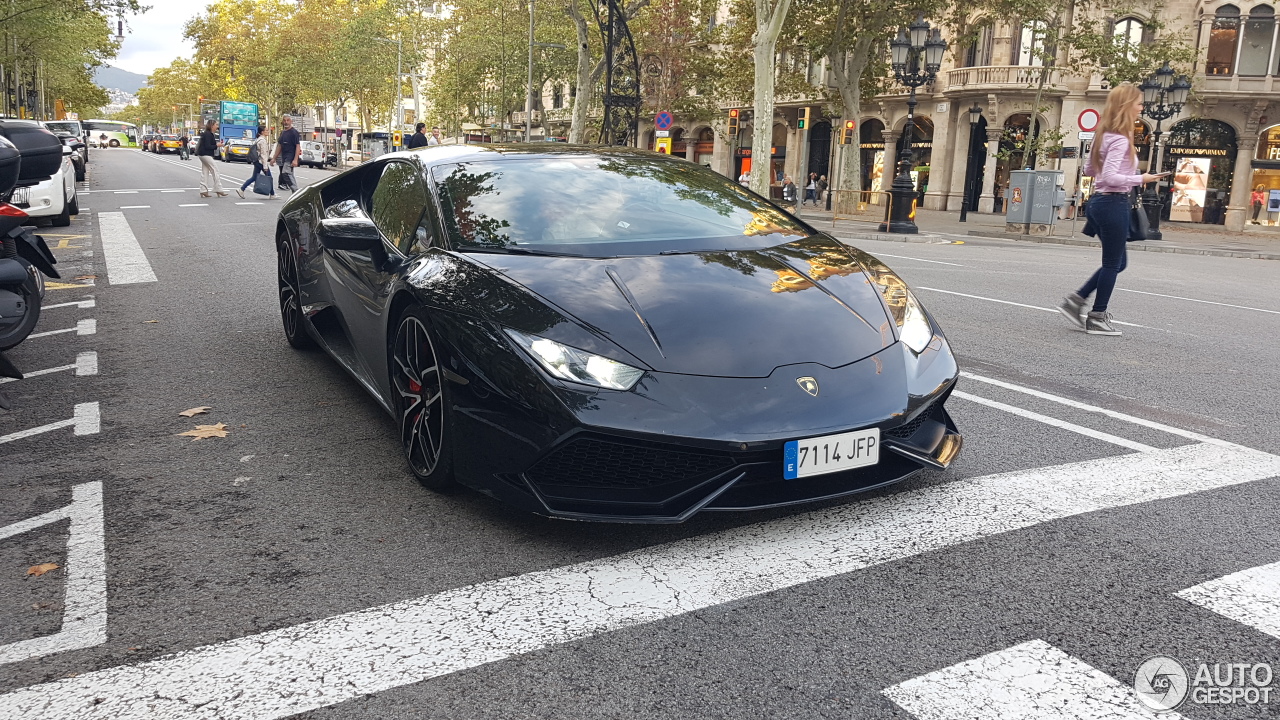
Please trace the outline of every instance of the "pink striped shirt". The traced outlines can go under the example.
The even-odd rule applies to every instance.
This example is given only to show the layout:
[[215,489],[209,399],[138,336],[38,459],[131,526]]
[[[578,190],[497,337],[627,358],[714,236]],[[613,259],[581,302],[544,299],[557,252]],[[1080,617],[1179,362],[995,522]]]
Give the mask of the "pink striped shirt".
[[1115,133],[1104,133],[1101,139],[1102,145],[1099,149],[1102,167],[1095,170],[1091,153],[1083,174],[1094,177],[1094,192],[1129,192],[1131,188],[1142,184],[1142,176],[1136,160],[1130,151],[1130,140],[1123,135]]

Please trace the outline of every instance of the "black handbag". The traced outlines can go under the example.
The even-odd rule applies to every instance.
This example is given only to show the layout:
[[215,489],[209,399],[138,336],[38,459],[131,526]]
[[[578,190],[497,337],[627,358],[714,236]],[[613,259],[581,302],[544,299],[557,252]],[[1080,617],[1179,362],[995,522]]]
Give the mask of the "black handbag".
[[1128,242],[1143,241],[1150,239],[1150,225],[1148,216],[1145,209],[1142,205],[1140,195],[1135,194],[1133,198],[1134,201],[1130,208],[1130,217]]

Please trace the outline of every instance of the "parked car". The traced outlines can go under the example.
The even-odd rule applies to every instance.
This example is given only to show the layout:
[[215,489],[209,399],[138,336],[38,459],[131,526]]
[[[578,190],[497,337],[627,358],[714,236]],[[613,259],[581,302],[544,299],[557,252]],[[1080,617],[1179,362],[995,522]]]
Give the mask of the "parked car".
[[44,126],[48,129],[58,135],[70,135],[80,139],[85,145],[82,151],[82,154],[86,163],[88,162],[88,145],[92,144],[87,132],[84,127],[79,121],[71,120],[59,120],[55,121],[45,121]]
[[75,183],[76,172],[72,158],[74,151],[64,144],[62,162],[58,171],[48,179],[33,186],[15,188],[10,203],[26,212],[30,219],[49,218],[55,227],[64,227],[70,225],[71,217],[79,213],[78,200]]
[[153,149],[152,143],[159,136],[154,134],[144,134],[140,136],[138,143],[139,148],[145,152]]
[[245,138],[233,138],[225,141],[219,149],[220,156],[223,162],[249,162],[249,152],[253,144],[252,140]]

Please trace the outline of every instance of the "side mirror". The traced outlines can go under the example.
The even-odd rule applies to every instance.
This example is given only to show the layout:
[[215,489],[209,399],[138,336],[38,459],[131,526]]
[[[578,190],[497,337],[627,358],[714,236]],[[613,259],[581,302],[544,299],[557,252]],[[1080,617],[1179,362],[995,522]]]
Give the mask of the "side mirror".
[[322,246],[328,250],[347,251],[364,251],[371,252],[382,247],[382,239],[373,222],[365,218],[327,218],[320,221],[319,238]]
[[62,147],[62,155],[69,156],[73,154],[73,149],[69,146],[64,144]]

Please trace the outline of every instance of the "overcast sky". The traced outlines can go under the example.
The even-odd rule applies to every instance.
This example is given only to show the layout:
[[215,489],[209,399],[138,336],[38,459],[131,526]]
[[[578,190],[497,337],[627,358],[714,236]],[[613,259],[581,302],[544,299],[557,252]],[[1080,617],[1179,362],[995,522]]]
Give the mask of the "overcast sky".
[[204,10],[206,3],[202,0],[142,0],[152,8],[143,14],[126,18],[125,38],[118,56],[110,64],[131,72],[149,75],[157,68],[166,66],[179,57],[191,57],[194,53],[194,46],[182,37],[184,23]]

